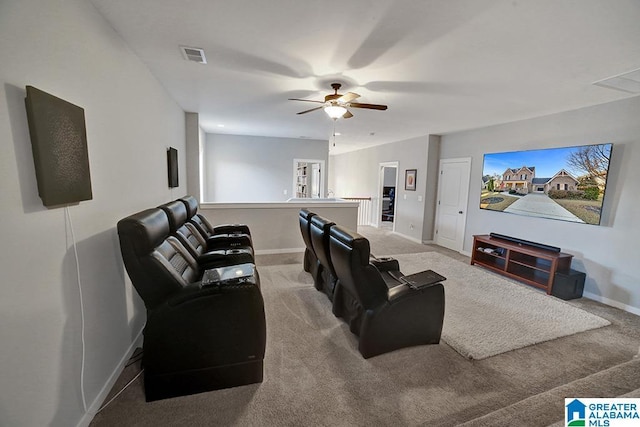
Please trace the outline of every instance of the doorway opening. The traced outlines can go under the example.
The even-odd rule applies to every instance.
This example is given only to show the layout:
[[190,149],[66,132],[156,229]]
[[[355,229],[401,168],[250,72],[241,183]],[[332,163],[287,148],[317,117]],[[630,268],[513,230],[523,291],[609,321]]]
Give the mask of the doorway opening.
[[293,170],[293,198],[324,198],[324,180],[323,175],[325,167],[324,160],[303,159],[294,159]]
[[397,193],[397,178],[398,162],[385,162],[380,164],[379,183],[379,189],[378,193],[380,202],[376,222],[379,228],[385,228],[394,231],[397,218],[396,195]]

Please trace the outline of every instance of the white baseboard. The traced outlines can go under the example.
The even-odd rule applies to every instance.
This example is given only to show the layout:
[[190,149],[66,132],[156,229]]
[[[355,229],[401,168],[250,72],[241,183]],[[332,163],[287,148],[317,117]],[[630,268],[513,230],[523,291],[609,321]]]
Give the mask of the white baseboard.
[[613,300],[590,292],[583,292],[583,297],[614,307],[636,315],[640,316],[640,308],[635,307],[627,305],[618,301]]
[[133,341],[122,357],[118,364],[96,397],[89,407],[86,414],[81,418],[76,427],[88,427],[105,400],[133,354],[138,347],[141,347],[144,328],[144,326],[138,333]]
[[419,244],[423,244],[421,239],[417,239],[406,235],[398,232],[397,231],[393,231],[392,233],[398,236]]
[[305,248],[286,248],[282,249],[269,249],[255,250],[255,254],[258,255],[279,254],[283,254],[300,253],[305,251]]

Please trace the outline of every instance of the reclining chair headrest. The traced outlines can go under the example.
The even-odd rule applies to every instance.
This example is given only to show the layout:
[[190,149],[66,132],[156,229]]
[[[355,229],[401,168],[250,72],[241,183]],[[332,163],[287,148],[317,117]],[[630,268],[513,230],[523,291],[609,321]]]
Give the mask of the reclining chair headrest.
[[308,221],[314,216],[316,215],[315,213],[311,212],[305,208],[304,208],[300,210],[299,215],[302,218]]
[[151,253],[156,247],[160,245],[169,234],[170,230],[169,223],[167,216],[160,208],[151,208],[129,216],[119,221],[117,225],[118,234],[122,237],[128,239],[137,255],[142,256]]
[[313,215],[310,222],[312,226],[317,228],[321,230],[326,233],[327,233],[327,239],[328,237],[328,233],[331,226],[335,225],[335,223],[325,218],[318,215]]
[[370,254],[370,243],[365,237],[340,226],[335,225],[330,228],[330,237],[334,239],[340,243],[357,252],[360,256],[360,265],[365,266],[369,264]]
[[188,195],[178,200],[181,201],[185,205],[187,212],[187,218],[191,218],[196,215],[198,207],[198,202],[196,198],[190,195]]
[[187,220],[187,211],[186,207],[184,203],[180,201],[173,201],[162,205],[158,207],[163,210],[166,214],[168,218],[171,233],[175,233]]

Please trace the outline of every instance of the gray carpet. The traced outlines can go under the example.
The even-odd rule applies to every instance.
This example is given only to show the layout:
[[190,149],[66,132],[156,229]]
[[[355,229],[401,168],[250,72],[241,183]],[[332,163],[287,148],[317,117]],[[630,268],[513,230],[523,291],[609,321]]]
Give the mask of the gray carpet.
[[[573,382],[630,360],[638,351],[640,343],[640,317],[585,299],[572,301],[571,304],[611,321],[612,325],[514,350],[481,360],[470,360],[463,357],[446,344],[412,347],[365,360],[357,353],[357,342],[344,323],[332,316],[329,299],[313,288],[310,276],[298,265],[284,267],[259,265],[267,317],[267,347],[264,383],[146,403],[140,377],[92,421],[92,426],[174,426],[189,425],[292,426],[296,425],[369,426],[406,425],[453,426],[485,416],[547,391]],[[546,417],[532,415],[525,426],[544,426],[563,417],[563,412],[554,406],[541,408]],[[393,248],[402,249],[402,238],[386,235],[371,241],[377,254],[392,253],[388,242],[393,239]],[[112,394],[118,391],[140,371],[140,363],[134,363],[124,371],[113,388]],[[286,280],[297,281],[299,285],[292,287],[283,286]],[[421,249],[441,251],[437,247],[421,245]],[[590,392],[599,394],[595,386]],[[501,415],[509,418],[510,411]],[[406,246],[420,246],[409,242]]]
[[443,283],[445,287],[445,317],[442,338],[445,342],[465,357],[478,360],[519,348],[584,331],[609,325],[610,322],[533,288],[509,280],[476,266],[471,266],[434,252],[394,256],[400,263],[403,273],[410,274],[427,269],[431,269],[448,278]]
[[[471,421],[464,424],[464,427],[507,427],[515,425],[526,425],[531,419],[535,419],[544,426],[558,420],[558,413],[564,420],[564,399],[572,397],[639,397],[640,375],[640,358],[636,358],[630,361],[605,370],[528,398],[514,404]],[[553,425],[563,425],[562,421]]]

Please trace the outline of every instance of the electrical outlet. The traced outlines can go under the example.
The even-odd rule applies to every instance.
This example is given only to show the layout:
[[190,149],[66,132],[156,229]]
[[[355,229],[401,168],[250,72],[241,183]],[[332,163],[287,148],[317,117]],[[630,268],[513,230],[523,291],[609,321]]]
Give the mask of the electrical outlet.
[[288,190],[284,189],[283,192],[284,195],[287,195],[288,194]]

